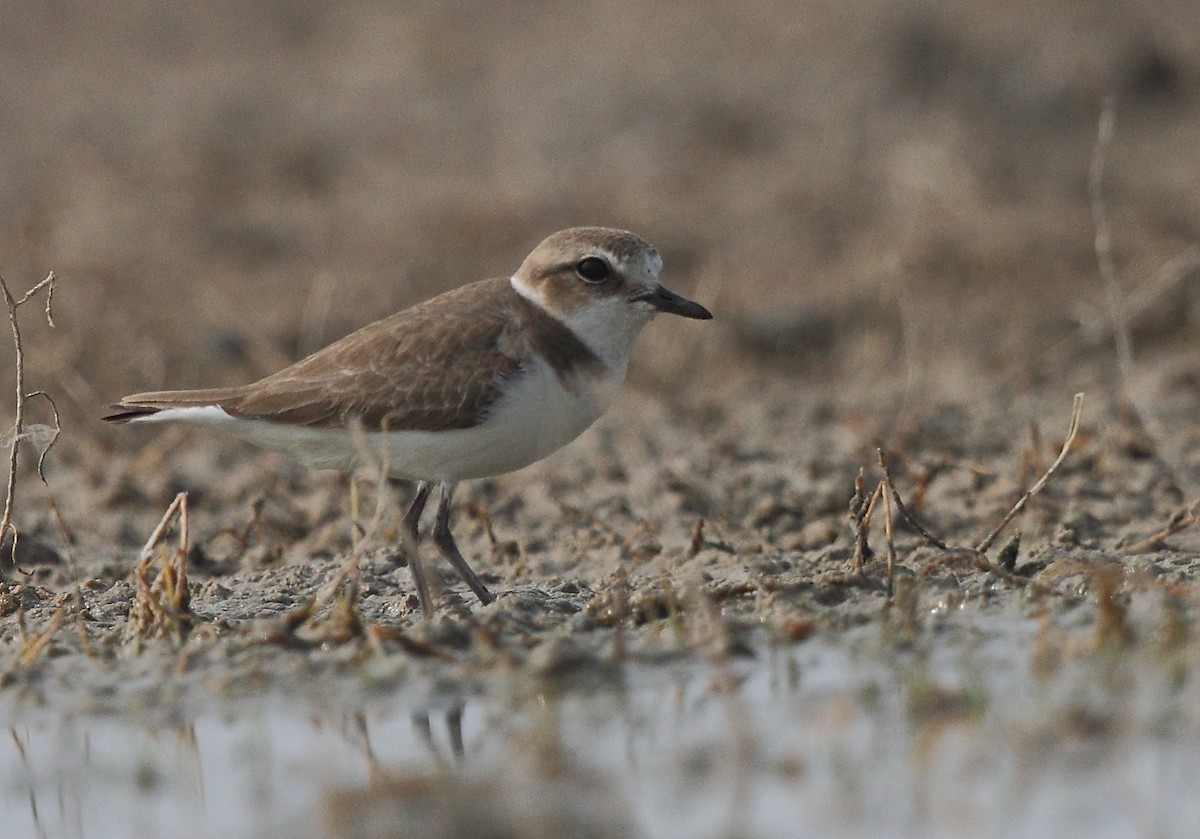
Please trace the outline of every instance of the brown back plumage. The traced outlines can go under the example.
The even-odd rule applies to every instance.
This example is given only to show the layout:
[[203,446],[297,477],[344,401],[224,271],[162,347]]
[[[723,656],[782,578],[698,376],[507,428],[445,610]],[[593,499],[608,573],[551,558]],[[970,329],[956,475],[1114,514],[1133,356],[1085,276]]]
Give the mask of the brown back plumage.
[[356,420],[367,430],[404,430],[439,431],[476,426],[501,394],[502,382],[517,376],[537,352],[544,357],[567,389],[577,390],[583,380],[604,373],[601,360],[561,322],[514,291],[507,279],[492,279],[464,286],[369,325],[290,366],[255,383],[236,388],[142,393],[123,398],[102,419],[122,423],[169,408],[216,405],[232,416],[320,428],[340,428]]

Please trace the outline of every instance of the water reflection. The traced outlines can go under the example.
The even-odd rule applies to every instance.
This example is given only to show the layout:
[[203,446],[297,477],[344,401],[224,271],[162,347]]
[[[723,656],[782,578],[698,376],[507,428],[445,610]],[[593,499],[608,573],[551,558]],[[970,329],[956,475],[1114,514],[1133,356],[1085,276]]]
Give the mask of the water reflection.
[[1200,801],[1188,781],[1200,772],[1200,725],[1196,684],[1163,688],[1153,668],[1119,680],[1086,656],[1046,684],[1034,674],[1023,638],[945,655],[856,654],[811,643],[719,665],[694,663],[628,667],[617,689],[531,691],[529,683],[498,686],[479,696],[445,696],[414,706],[398,698],[361,708],[318,707],[281,697],[229,706],[176,725],[149,726],[134,716],[64,716],[24,709],[0,753],[4,836],[80,837],[455,836],[467,835],[687,837],[833,835],[930,836],[992,835],[1014,825],[1014,834],[1185,835],[1178,826],[1200,823]]
[[27,729],[24,735],[24,741],[15,728],[9,730],[12,741],[16,748],[22,770],[24,770],[31,822],[37,836],[42,837],[47,835],[39,815],[36,789],[33,782],[25,745],[29,735]]
[[448,740],[449,756],[435,738],[430,718],[430,711],[422,711],[412,715],[413,725],[433,757],[443,766],[451,764],[458,765],[464,761],[466,752],[464,747],[463,728],[464,703],[455,703],[443,713],[445,733]]

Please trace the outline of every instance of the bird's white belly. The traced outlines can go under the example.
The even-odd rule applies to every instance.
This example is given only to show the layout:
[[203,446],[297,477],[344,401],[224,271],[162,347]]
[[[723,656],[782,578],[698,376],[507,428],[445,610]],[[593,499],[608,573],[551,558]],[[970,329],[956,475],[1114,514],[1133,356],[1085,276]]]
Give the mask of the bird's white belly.
[[315,429],[265,421],[233,418],[217,406],[168,409],[138,421],[181,421],[210,426],[251,443],[288,454],[310,467],[348,470],[362,465],[383,466],[391,477],[418,480],[453,481],[491,476],[517,470],[545,457],[580,435],[600,416],[621,384],[616,376],[586,383],[577,395],[564,388],[551,368],[540,358],[510,384],[480,424],[471,428],[442,431],[349,432],[339,429]]

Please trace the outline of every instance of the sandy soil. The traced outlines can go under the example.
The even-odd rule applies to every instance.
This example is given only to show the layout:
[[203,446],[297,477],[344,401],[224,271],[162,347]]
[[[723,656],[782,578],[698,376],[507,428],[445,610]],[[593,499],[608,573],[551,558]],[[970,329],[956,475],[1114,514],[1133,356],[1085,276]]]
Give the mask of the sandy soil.
[[[109,9],[73,2],[21,6],[0,31],[1,272],[16,292],[56,271],[53,331],[33,301],[21,309],[28,389],[52,393],[64,428],[38,482],[33,439],[21,460],[16,506],[21,571],[0,570],[0,634],[8,650],[1,683],[13,706],[171,715],[261,693],[353,702],[415,684],[470,693],[517,679],[603,678],[622,662],[723,661],[879,625],[906,645],[954,644],[972,633],[969,622],[940,630],[939,614],[1013,615],[1044,622],[1060,657],[1155,650],[1192,676],[1200,535],[1190,524],[1163,541],[1139,545],[1200,498],[1196,332],[1200,308],[1200,27],[1187,0],[1091,7],[1060,0],[1018,5],[851,2],[690,6],[612,1],[575,5],[208,4],[203,12],[143,1]],[[102,427],[101,405],[133,390],[247,382],[393,309],[470,280],[509,272],[545,233],[580,222],[630,227],[661,245],[669,283],[715,311],[713,323],[654,323],[643,337],[624,400],[579,442],[523,472],[463,486],[455,526],[460,545],[500,599],[484,609],[448,574],[436,620],[423,622],[394,534],[406,486],[377,508],[373,482],[361,480],[360,519],[372,533],[355,538],[346,476],[307,473],[270,455],[196,432]],[[864,575],[853,573],[854,535],[848,512],[860,468],[870,489],[880,480],[875,447],[888,451],[896,488],[919,520],[950,547],[976,546],[1059,452],[1076,392],[1086,392],[1081,431],[1060,470],[985,555],[933,547],[897,516],[895,596],[887,597],[882,511],[876,513]],[[141,546],[178,492],[189,493],[188,610],[163,614],[160,566],[152,563],[141,595],[134,572]],[[1089,170],[1104,98],[1117,117],[1101,186],[1119,287],[1109,296],[1097,265]],[[1125,312],[1134,357],[1121,369],[1111,313]],[[30,401],[28,422],[49,423],[45,404]],[[359,577],[338,574],[357,557]]]

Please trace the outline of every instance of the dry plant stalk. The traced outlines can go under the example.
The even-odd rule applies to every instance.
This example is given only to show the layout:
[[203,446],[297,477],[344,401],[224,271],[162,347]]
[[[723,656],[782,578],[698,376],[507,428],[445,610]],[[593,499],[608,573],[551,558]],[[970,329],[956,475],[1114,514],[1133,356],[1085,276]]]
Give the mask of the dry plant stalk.
[[627,654],[625,632],[625,623],[631,614],[630,601],[630,582],[626,571],[623,565],[619,565],[612,577],[612,585],[610,589],[612,594],[611,609],[614,619],[614,625],[612,655],[613,660],[617,662],[624,662]]
[[1123,646],[1131,640],[1132,634],[1127,621],[1127,608],[1119,596],[1123,575],[1122,568],[1115,566],[1110,566],[1097,570],[1092,576],[1095,586],[1095,595],[1097,603],[1098,619],[1096,630],[1097,645],[1101,647]]
[[[1015,552],[1019,543],[1019,538],[1005,547],[1013,556],[1002,556],[1001,565],[996,565],[988,561],[985,555],[996,539],[1032,498],[1042,490],[1061,465],[1070,451],[1078,434],[1085,394],[1077,393],[1074,397],[1070,423],[1067,435],[1058,455],[1033,486],[1026,490],[990,534],[973,548],[951,546],[928,530],[913,516],[896,487],[892,478],[886,454],[882,448],[877,448],[878,464],[883,476],[872,497],[869,506],[864,504],[865,496],[862,469],[856,481],[856,491],[851,501],[851,519],[856,528],[855,571],[861,574],[861,558],[866,555],[866,535],[876,500],[882,495],[885,514],[885,533],[888,543],[888,566],[886,586],[888,600],[892,598],[894,583],[895,549],[893,536],[894,528],[891,504],[893,500],[903,519],[929,543],[953,558],[969,558],[982,570],[990,571],[1011,582],[1028,582],[1014,574],[1002,564],[1010,559],[1015,562]],[[864,506],[868,507],[861,515],[857,512]]]
[[690,647],[717,669],[719,689],[731,696],[735,693],[736,683],[728,666],[734,644],[728,623],[724,620],[718,607],[697,579],[691,579],[685,584],[683,598],[687,605],[689,614],[695,618],[690,625],[691,630]]
[[705,544],[705,519],[699,516],[694,523],[687,548],[685,552],[685,558],[690,559],[696,557],[703,548]]
[[360,494],[357,476],[350,475],[350,493],[351,533],[351,544],[356,547],[366,534],[360,520]]
[[1028,424],[1030,440],[1030,465],[1034,474],[1044,471],[1045,467],[1045,460],[1043,454],[1043,441],[1039,423],[1035,420],[1031,419]]
[[12,520],[15,502],[18,455],[25,428],[24,423],[25,406],[28,399],[40,395],[50,403],[54,418],[54,430],[53,435],[42,451],[38,461],[38,475],[45,481],[43,470],[45,457],[56,441],[61,431],[57,409],[51,397],[43,391],[25,392],[24,352],[17,316],[18,309],[42,289],[46,289],[45,315],[49,326],[54,327],[52,315],[52,297],[56,275],[51,271],[46,278],[32,287],[19,299],[13,296],[4,278],[0,275],[0,290],[4,298],[12,332],[15,358],[15,409],[9,449],[9,469],[5,500],[0,525],[0,541],[12,534],[11,560],[14,568],[24,573],[17,562],[18,532]]
[[884,491],[881,493],[884,510],[884,523],[887,551],[886,587],[885,594],[888,601],[892,598],[894,591],[894,578],[896,555],[894,540],[894,523],[891,504],[891,493]]
[[[363,462],[371,467],[376,476],[376,502],[372,517],[363,525],[360,519],[360,497],[356,477],[351,478],[351,506],[353,543],[349,557],[309,603],[302,607],[303,619],[293,626],[294,631],[307,630],[321,641],[341,641],[364,637],[364,627],[359,610],[360,602],[359,572],[361,558],[382,527],[391,496],[387,483],[388,465],[386,448],[382,450],[382,457],[377,459],[369,444],[360,423],[350,426],[353,440]],[[315,619],[338,595],[342,595],[321,627],[317,628]]]
[[1123,300],[1112,251],[1112,240],[1106,204],[1103,195],[1103,183],[1108,154],[1115,132],[1115,106],[1112,98],[1104,100],[1089,172],[1089,193],[1094,229],[1094,249],[1101,278],[1104,284],[1122,381],[1127,387],[1134,371],[1131,337],[1124,311]]
[[1017,531],[1010,540],[1001,547],[997,558],[999,566],[1006,571],[1010,573],[1014,571],[1019,554],[1021,538],[1021,532]]
[[869,497],[865,492],[864,470],[860,468],[855,480],[855,492],[851,499],[849,515],[855,538],[855,549],[852,568],[852,573],[861,578],[864,574],[864,563],[872,554],[868,543],[869,527],[877,503],[882,491],[882,484],[876,486]]
[[1196,512],[1200,504],[1199,499],[1187,507],[1174,514],[1166,526],[1154,534],[1140,541],[1122,548],[1122,552],[1127,555],[1134,555],[1148,552],[1158,549],[1166,539],[1198,522]]
[[25,640],[19,659],[20,666],[30,666],[48,645],[50,641],[62,625],[65,613],[65,607],[59,607],[48,621],[45,627],[33,637]]
[[[187,559],[190,539],[187,497],[187,492],[181,492],[172,501],[142,549],[133,575],[137,590],[135,602],[130,614],[132,624],[141,635],[155,635],[159,637],[170,634],[181,641],[191,627],[194,617],[190,608],[190,595],[187,577]],[[177,518],[178,522],[179,543],[173,551],[159,548],[165,534]],[[152,581],[151,574],[157,556],[162,568]]]
[[[1106,163],[1115,132],[1116,115],[1114,102],[1110,97],[1103,104],[1089,175],[1089,193],[1095,233],[1094,248],[1100,275],[1104,284],[1113,338],[1116,348],[1122,389],[1139,421],[1154,444],[1154,455],[1157,462],[1179,489],[1187,494],[1187,486],[1174,464],[1179,459],[1164,456],[1162,452],[1165,436],[1160,422],[1151,405],[1138,394],[1132,384],[1136,372],[1128,313],[1121,291],[1112,251],[1112,240],[1103,188]],[[1173,285],[1200,264],[1200,247],[1193,245],[1164,265],[1137,307],[1146,308],[1150,301],[1169,285]],[[1198,499],[1176,514],[1164,529],[1142,541],[1122,549],[1127,555],[1156,549],[1166,538],[1197,521],[1195,512],[1200,503]]]
[[503,558],[501,543],[496,534],[492,517],[487,507],[481,504],[473,503],[468,503],[463,510],[482,524],[489,548],[489,557],[493,566],[500,564]]
[[257,529],[261,538],[264,507],[268,499],[269,489],[261,489],[249,502],[249,515],[245,525],[240,528],[230,525],[222,528],[214,533],[209,541],[214,541],[221,537],[227,537],[233,541],[241,551],[245,551],[249,545],[252,536]]
[[880,468],[883,474],[883,485],[895,501],[897,507],[904,519],[930,544],[943,550],[948,550],[946,543],[920,524],[907,507],[893,482],[886,456],[882,448],[877,448],[877,457]]
[[1084,393],[1075,393],[1069,429],[1059,454],[1035,484],[1025,492],[989,535],[976,545],[975,550],[980,553],[986,553],[995,540],[1016,515],[1023,509],[1030,499],[1039,493],[1062,464],[1074,443],[1077,436],[1082,414]]

